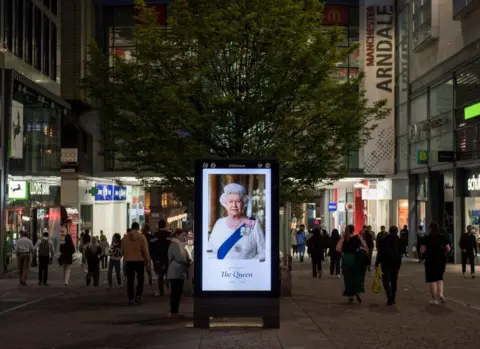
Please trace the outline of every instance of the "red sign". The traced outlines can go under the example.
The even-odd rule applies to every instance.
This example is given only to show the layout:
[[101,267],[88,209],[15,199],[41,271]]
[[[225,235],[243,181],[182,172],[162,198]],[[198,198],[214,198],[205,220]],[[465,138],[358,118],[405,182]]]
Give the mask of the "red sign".
[[324,17],[323,22],[324,25],[329,25],[348,26],[349,14],[349,9],[347,6],[335,5],[325,5],[323,13]]
[[151,209],[149,208],[145,208],[144,211],[145,215],[150,215],[151,211]]
[[[157,16],[157,23],[160,25],[166,25],[167,21],[167,5],[165,4],[154,4],[152,5],[147,5],[147,6],[155,11]],[[137,11],[137,15],[138,17],[138,13]]]

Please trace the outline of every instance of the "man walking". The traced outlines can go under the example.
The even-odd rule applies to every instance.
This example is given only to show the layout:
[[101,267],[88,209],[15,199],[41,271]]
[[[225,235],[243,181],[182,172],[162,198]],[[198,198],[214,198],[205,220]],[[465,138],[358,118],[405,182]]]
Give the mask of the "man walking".
[[473,233],[473,228],[470,224],[467,228],[466,233],[462,234],[459,242],[459,246],[461,250],[462,272],[465,278],[467,259],[470,264],[471,277],[475,279],[475,257],[477,253],[477,243],[475,235]]
[[55,250],[53,243],[49,238],[49,234],[48,231],[43,233],[42,239],[37,242],[35,248],[38,252],[39,278],[38,285],[42,285],[47,286],[48,278],[48,268],[54,256]]
[[[147,241],[144,235],[139,231],[140,227],[138,222],[133,222],[130,230],[122,240],[122,248],[123,250],[127,276],[127,294],[128,292],[129,305],[133,305],[134,303],[141,304],[141,297],[143,292],[145,273],[145,266],[150,267],[150,258]],[[137,277],[137,285],[136,292],[134,293],[135,274]]]
[[160,295],[163,296],[164,292],[165,278],[168,265],[168,251],[171,241],[171,232],[166,230],[167,221],[161,219],[158,224],[159,230],[151,236],[150,241],[150,253],[153,264],[154,270],[157,275],[158,279],[158,292],[154,292],[156,296]]
[[17,240],[15,250],[15,254],[16,254],[19,273],[19,280],[20,284],[25,286],[28,275],[30,261],[34,248],[32,241],[27,237],[26,231],[21,231],[20,233],[21,237]]

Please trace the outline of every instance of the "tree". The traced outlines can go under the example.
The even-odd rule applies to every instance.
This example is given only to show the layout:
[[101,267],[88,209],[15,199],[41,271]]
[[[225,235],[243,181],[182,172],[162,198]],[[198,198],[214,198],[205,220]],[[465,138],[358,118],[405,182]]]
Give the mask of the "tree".
[[163,179],[157,184],[166,187],[185,200],[193,191],[193,159],[205,156],[228,158],[245,157],[277,157],[281,165],[281,188],[283,198],[302,200],[320,181],[340,179],[347,171],[344,159],[349,153],[360,148],[367,140],[377,121],[388,113],[384,101],[368,102],[361,88],[362,75],[342,83],[336,76],[338,62],[344,61],[356,48],[338,49],[342,38],[338,28],[322,29],[322,4],[313,0],[173,0],[169,5],[168,27],[158,26],[156,12],[138,0],[135,31],[136,53],[130,61],[117,56],[109,57],[93,44],[84,85],[90,96],[97,100],[106,129],[113,136],[105,141],[105,147],[121,154],[122,160],[132,165],[140,175],[155,173]]

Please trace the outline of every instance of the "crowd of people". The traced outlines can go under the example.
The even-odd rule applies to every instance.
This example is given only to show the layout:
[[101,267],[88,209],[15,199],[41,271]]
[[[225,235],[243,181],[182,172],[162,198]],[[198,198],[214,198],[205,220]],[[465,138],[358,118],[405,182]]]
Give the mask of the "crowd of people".
[[[151,233],[147,224],[140,230],[140,224],[135,221],[122,238],[118,233],[114,234],[110,244],[101,230],[100,237],[91,236],[88,230],[81,234],[79,250],[81,254],[81,265],[85,270],[85,282],[87,286],[99,287],[100,281],[100,269],[106,270],[109,288],[113,288],[113,273],[115,272],[117,286],[126,286],[129,305],[141,305],[145,282],[145,273],[149,284],[154,290],[155,296],[163,296],[168,290],[170,294],[170,308],[169,317],[178,317],[181,298],[183,294],[184,283],[189,277],[189,271],[193,259],[192,250],[187,248],[185,232],[181,229],[177,229],[173,232],[167,230],[167,224],[165,220],[160,220],[158,224],[158,232]],[[21,232],[21,237],[17,240],[16,251],[18,260],[19,280],[21,285],[27,285],[29,265],[38,259],[38,267],[39,273],[38,284],[48,286],[48,268],[55,256],[55,251],[47,232],[35,246],[28,237],[26,232]],[[60,248],[60,253],[57,258],[59,264],[63,267],[64,283],[68,287],[71,270],[76,249],[70,235],[66,234],[65,239]],[[158,281],[158,285],[153,285],[154,273]]]
[[[329,235],[325,229],[316,228],[307,233],[303,224],[298,230],[292,230],[292,247],[293,255],[303,262],[305,253],[310,256],[312,267],[312,277],[317,278],[322,278],[322,264],[329,256],[330,260],[330,277],[340,278],[342,273],[344,284],[344,296],[348,298],[348,303],[362,302],[362,296],[365,292],[365,278],[373,263],[375,269],[381,268],[382,282],[387,298],[387,305],[394,305],[396,301],[398,279],[403,257],[408,257],[408,229],[405,225],[401,231],[394,225],[387,231],[383,225],[379,233],[375,234],[370,226],[364,226],[361,231],[357,234],[353,225],[347,225],[341,237],[337,228]],[[427,233],[418,237],[417,248],[419,261],[425,264],[425,279],[431,294],[431,304],[445,303],[443,279],[447,261],[447,255],[451,249],[451,244],[447,236],[442,231],[436,222],[429,225]],[[476,239],[472,232],[473,228],[469,226],[466,233],[460,239],[460,247],[462,251],[462,268],[465,275],[467,261],[470,262],[472,278],[474,277],[475,259],[477,252],[477,246]],[[376,247],[377,252],[375,262],[373,262],[373,252]]]

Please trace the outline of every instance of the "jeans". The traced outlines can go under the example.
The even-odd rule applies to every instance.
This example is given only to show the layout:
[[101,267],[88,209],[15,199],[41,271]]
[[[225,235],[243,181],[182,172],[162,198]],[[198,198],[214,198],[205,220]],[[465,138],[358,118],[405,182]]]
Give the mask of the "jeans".
[[312,275],[314,278],[317,277],[317,274],[322,275],[322,255],[315,253],[316,254],[312,254],[311,262],[312,264]]
[[171,279],[169,280],[171,289],[170,304],[170,313],[173,314],[178,314],[180,301],[183,293],[184,283],[184,279]]
[[330,254],[330,275],[340,275],[340,270],[341,254],[336,251],[331,251]]
[[48,269],[50,261],[50,257],[48,256],[40,256],[38,257],[39,263],[39,283],[45,285],[47,284],[48,280]]
[[86,285],[89,286],[91,282],[92,276],[93,278],[93,284],[95,287],[99,286],[99,282],[100,268],[99,261],[95,262],[89,262],[88,265],[88,271],[86,277]]
[[113,283],[112,277],[113,275],[113,269],[115,269],[115,272],[118,286],[119,284],[120,286],[122,282],[121,278],[121,274],[120,270],[121,260],[111,258],[109,261],[108,268],[108,283],[111,288]]
[[30,257],[30,252],[24,253],[23,252],[18,254],[17,259],[19,274],[20,283],[25,285],[28,276]]
[[382,273],[383,271],[382,280],[383,286],[385,290],[387,297],[387,299],[390,304],[395,302],[396,292],[397,294],[397,288],[399,269],[392,267],[382,267]]
[[100,259],[101,257],[100,261],[101,260],[102,269],[106,269],[108,265],[108,256],[104,255],[106,256],[101,256]]
[[63,265],[64,271],[64,281],[65,285],[68,285],[70,277],[72,264],[65,264]]
[[164,296],[164,292],[165,280],[167,270],[168,262],[154,261],[154,270],[157,275],[158,279],[158,286],[159,294]]
[[469,261],[470,265],[470,271],[472,275],[475,274],[475,255],[472,253],[466,252],[462,252],[461,258],[462,264],[462,273],[466,274],[466,268],[467,260]]
[[[125,261],[127,276],[127,288],[128,300],[133,301],[135,297],[140,298],[143,293],[145,274],[145,261]],[[134,294],[135,274],[137,277],[137,284],[136,291]]]

